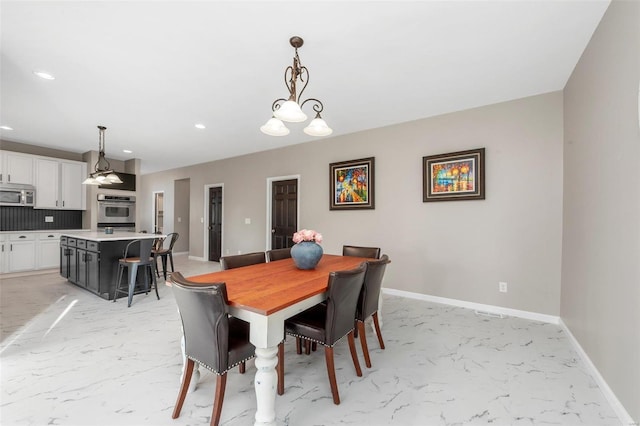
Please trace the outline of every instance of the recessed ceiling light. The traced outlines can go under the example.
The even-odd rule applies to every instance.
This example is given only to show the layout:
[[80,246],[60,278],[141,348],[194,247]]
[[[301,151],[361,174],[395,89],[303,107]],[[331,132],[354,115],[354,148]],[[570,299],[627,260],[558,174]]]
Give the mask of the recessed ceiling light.
[[199,129],[204,129],[206,128],[205,125],[201,124],[202,123],[198,123],[194,125],[196,126],[195,127]]
[[4,126],[0,126],[0,129],[7,130],[12,130],[14,129],[8,126],[2,125]]
[[34,74],[41,78],[49,80],[54,80],[55,78],[54,76],[46,72],[40,71],[33,71]]
[[123,148],[123,152],[129,154],[134,152],[132,150],[124,149]]

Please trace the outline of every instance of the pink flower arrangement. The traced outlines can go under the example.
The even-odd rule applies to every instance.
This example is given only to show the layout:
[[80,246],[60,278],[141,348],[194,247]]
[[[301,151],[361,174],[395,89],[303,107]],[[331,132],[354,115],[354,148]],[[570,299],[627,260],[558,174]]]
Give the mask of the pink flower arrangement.
[[292,240],[295,244],[305,241],[309,241],[312,242],[321,243],[323,238],[321,234],[313,230],[304,229],[294,233]]

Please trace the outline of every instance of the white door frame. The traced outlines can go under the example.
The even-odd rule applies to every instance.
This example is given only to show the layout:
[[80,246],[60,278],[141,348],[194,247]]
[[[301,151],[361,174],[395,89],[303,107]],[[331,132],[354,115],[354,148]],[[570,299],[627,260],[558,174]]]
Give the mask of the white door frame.
[[203,261],[209,261],[209,234],[208,230],[209,206],[209,189],[214,187],[218,187],[222,188],[222,200],[223,204],[222,215],[221,242],[221,257],[224,253],[224,193],[224,183],[219,183],[215,184],[204,184],[204,198],[203,196],[204,204],[204,215],[203,222],[204,240]]
[[[157,190],[159,191],[154,191],[152,192],[151,213],[151,227],[152,229],[148,232],[153,233],[157,232],[156,231],[156,198],[157,194],[163,194],[163,207],[164,205],[164,199],[165,191],[163,190]],[[164,221],[163,223],[163,229],[164,227]]]
[[266,210],[266,235],[265,250],[271,250],[271,236],[272,214],[272,182],[277,181],[297,179],[297,215],[296,219],[298,227],[300,223],[300,206],[301,184],[301,175],[297,175],[291,175],[266,178],[266,187],[267,191],[266,202],[267,203]]

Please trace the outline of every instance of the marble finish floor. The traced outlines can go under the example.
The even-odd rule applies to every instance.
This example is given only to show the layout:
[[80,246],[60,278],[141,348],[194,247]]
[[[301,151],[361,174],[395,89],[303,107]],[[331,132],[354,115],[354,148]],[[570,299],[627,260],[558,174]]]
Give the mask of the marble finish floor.
[[[337,406],[332,403],[323,351],[297,356],[292,338],[286,343],[285,394],[276,399],[278,425],[620,425],[619,420],[559,326],[516,318],[482,317],[467,309],[385,295],[383,334],[387,349],[382,351],[369,328],[367,332],[373,367],[367,370],[358,344],[363,376],[356,377],[345,340],[335,347],[336,371],[342,404]],[[187,396],[180,418],[171,420],[181,372],[180,320],[170,288],[161,284],[159,302],[153,293],[135,296],[130,309],[122,298],[113,304],[68,283],[55,273],[15,278],[1,278],[0,287],[2,341],[0,345],[1,390],[0,415],[1,425],[205,425],[210,419],[215,382],[215,375],[203,370],[197,390]],[[221,421],[222,425],[252,425],[255,411],[254,365],[251,360],[244,375],[230,371]],[[188,276],[218,269],[218,263],[193,261],[176,255],[176,269]]]

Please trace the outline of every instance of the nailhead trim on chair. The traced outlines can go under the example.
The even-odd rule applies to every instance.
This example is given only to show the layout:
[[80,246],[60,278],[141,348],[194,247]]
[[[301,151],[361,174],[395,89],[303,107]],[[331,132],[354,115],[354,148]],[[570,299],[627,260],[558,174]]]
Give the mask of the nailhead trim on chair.
[[209,367],[209,366],[195,358],[190,356],[187,357],[195,362],[196,362],[201,366],[214,373],[218,375],[222,375],[234,368],[242,363],[254,358],[256,356],[254,355],[237,362],[230,366],[225,370],[223,372],[219,372],[214,369]]
[[[331,345],[326,345],[325,343],[318,340],[299,335],[292,333],[288,333],[287,331],[287,335],[289,335],[295,337],[304,339],[310,341],[315,342],[327,347],[334,347],[336,343],[337,343],[343,338],[348,335],[348,333],[337,339],[335,343]],[[352,330],[349,331],[353,331],[353,328]]]

